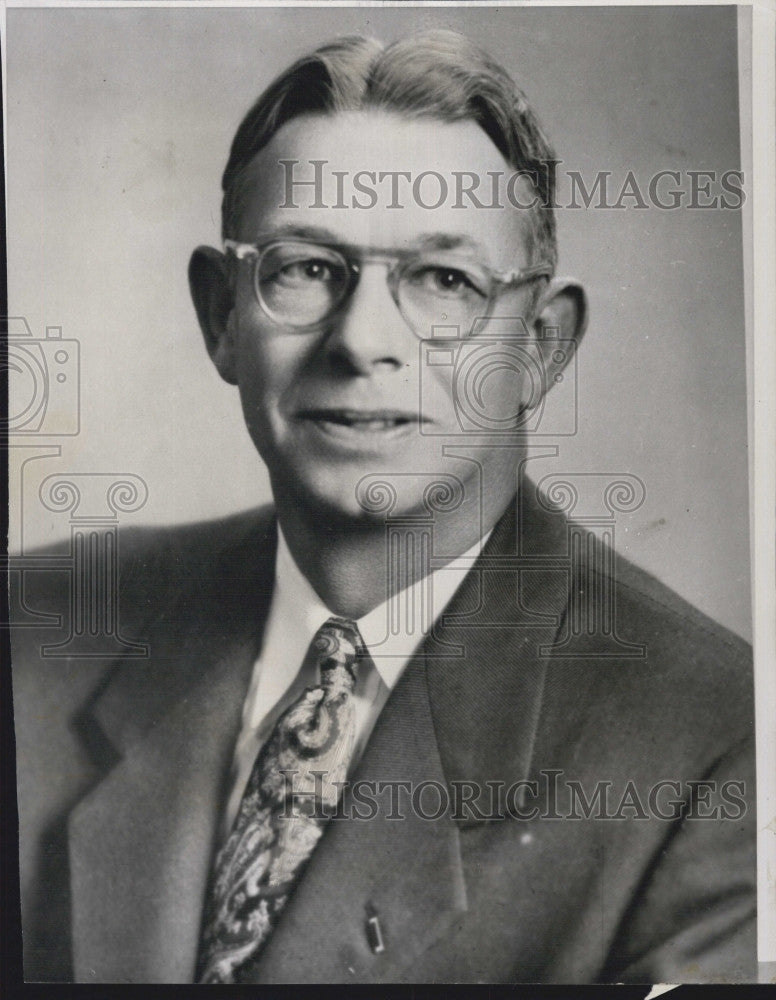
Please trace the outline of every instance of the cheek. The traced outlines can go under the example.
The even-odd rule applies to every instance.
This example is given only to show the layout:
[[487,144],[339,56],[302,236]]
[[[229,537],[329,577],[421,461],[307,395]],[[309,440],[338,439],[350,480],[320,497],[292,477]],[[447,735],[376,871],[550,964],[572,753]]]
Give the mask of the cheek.
[[263,324],[253,323],[240,323],[237,353],[237,372],[241,393],[244,400],[250,400],[253,406],[264,409],[276,406],[291,392],[304,367],[306,355],[304,345],[294,337],[278,335],[277,331],[265,329]]
[[479,383],[474,382],[466,396],[470,405],[474,399],[485,412],[492,412],[494,419],[505,419],[516,413],[519,408],[527,389],[525,368],[508,363],[499,364],[495,362],[490,369],[481,371]]
[[257,350],[254,344],[251,350],[240,349],[238,356],[238,381],[243,402],[253,406],[259,405],[265,398],[272,394],[272,370],[263,350]]
[[475,433],[479,431],[508,430],[517,421],[523,406],[532,404],[540,386],[536,386],[528,357],[513,349],[499,350],[499,345],[470,344],[455,352],[455,363],[441,364],[446,356],[443,352],[422,371],[421,388],[422,414],[444,424],[458,426],[461,433]]
[[422,362],[420,368],[419,386],[421,415],[434,421],[446,423],[455,409],[455,390],[456,386],[455,365],[448,360],[449,352],[432,348]]

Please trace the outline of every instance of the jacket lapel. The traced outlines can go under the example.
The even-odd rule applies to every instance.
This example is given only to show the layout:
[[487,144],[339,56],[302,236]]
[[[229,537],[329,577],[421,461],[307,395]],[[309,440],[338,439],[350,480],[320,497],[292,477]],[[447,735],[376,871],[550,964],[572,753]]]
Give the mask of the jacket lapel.
[[509,786],[528,777],[547,683],[549,661],[541,652],[553,644],[560,630],[568,603],[569,585],[566,570],[558,559],[566,545],[566,523],[562,515],[550,514],[537,503],[535,486],[525,478],[517,497],[496,526],[482,554],[435,628],[446,643],[461,649],[461,655],[428,658],[428,684],[436,735],[446,778],[449,783],[470,783],[470,789],[465,794],[472,802],[462,810],[459,822],[464,827],[484,821],[503,810],[502,795]]
[[[215,837],[243,703],[270,598],[274,560],[274,533],[263,529],[223,556],[232,585],[225,587],[217,564],[207,580],[190,589],[169,613],[163,611],[144,633],[152,655],[142,664],[122,663],[92,710],[93,721],[122,756],[119,763],[71,813],[69,825],[75,979],[84,982],[189,982],[193,979],[201,917]],[[154,692],[154,704],[148,704],[148,692]]]

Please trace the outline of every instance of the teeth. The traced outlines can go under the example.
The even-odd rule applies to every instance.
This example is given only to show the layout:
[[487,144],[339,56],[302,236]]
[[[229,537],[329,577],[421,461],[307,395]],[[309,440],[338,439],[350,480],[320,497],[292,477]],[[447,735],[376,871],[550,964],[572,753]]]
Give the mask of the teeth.
[[397,418],[375,419],[357,419],[353,419],[329,421],[342,426],[360,430],[371,430],[378,431],[391,429],[404,424],[407,421]]
[[347,426],[351,426],[359,429],[374,430],[383,430],[392,428],[398,426],[399,421],[387,419],[375,419],[371,420],[360,420],[348,421]]

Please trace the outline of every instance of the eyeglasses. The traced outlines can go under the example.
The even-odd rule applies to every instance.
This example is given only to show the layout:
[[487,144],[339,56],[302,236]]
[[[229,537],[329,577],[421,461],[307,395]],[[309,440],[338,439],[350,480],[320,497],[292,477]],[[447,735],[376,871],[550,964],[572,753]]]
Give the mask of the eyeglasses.
[[365,265],[373,264],[386,266],[388,289],[403,318],[420,339],[431,338],[433,326],[458,327],[458,336],[469,336],[476,320],[489,316],[497,297],[507,290],[552,273],[551,265],[545,263],[507,272],[497,272],[456,250],[385,251],[371,248],[340,248],[301,239],[274,239],[268,242],[249,244],[227,239],[223,246],[239,260],[253,261],[253,286],[257,301],[266,315],[276,322],[301,333],[319,327],[336,314],[353,294]]

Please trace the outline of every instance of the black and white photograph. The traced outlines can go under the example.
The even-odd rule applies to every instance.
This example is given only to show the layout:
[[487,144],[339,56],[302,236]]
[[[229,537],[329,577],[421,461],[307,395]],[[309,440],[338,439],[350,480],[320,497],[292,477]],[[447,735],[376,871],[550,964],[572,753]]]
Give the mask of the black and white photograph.
[[21,976],[28,982],[113,984],[257,984],[370,984],[654,984],[767,982],[776,972],[776,924],[773,681],[772,507],[758,502],[774,389],[756,337],[768,299],[756,237],[774,223],[753,169],[758,117],[751,74],[764,15],[745,5],[295,4],[222,5],[7,6],[4,35],[8,303],[6,316],[10,749],[14,768]]

